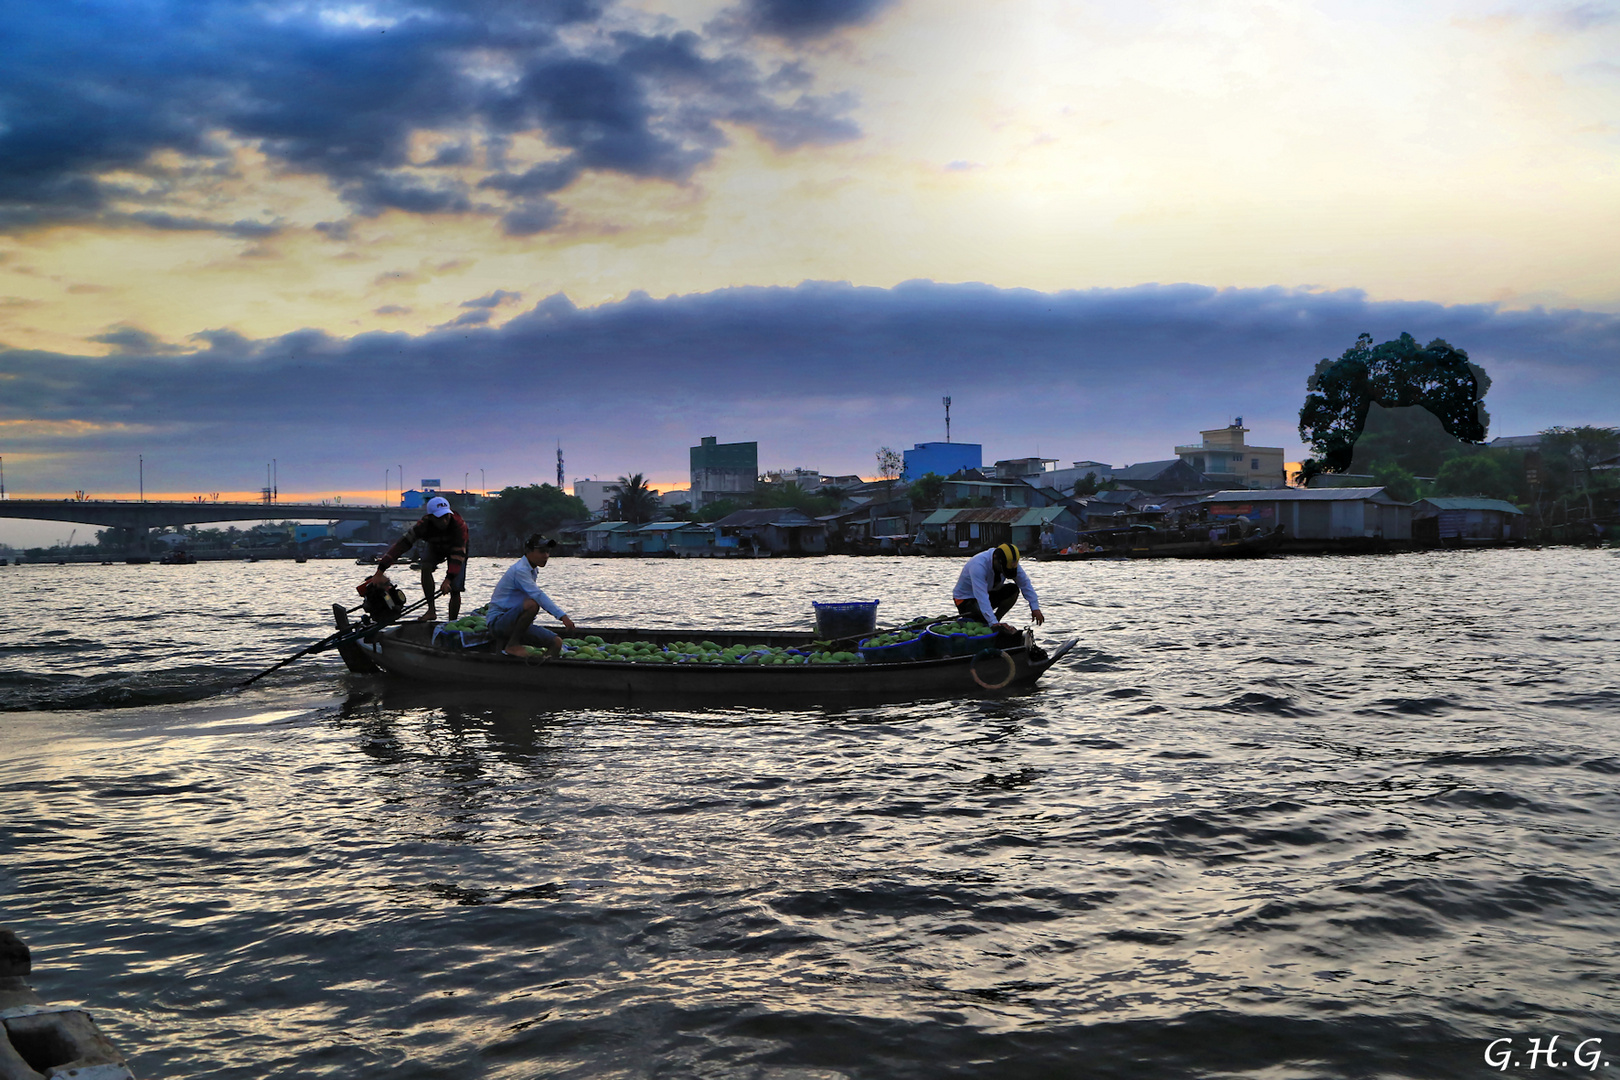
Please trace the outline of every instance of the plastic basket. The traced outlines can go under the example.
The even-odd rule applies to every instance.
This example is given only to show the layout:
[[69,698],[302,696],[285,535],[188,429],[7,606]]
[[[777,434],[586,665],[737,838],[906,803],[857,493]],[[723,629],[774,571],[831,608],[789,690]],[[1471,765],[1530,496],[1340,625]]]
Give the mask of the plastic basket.
[[928,648],[931,655],[942,658],[976,654],[981,648],[994,647],[999,635],[993,631],[985,635],[975,635],[943,633],[929,627],[924,636],[928,639]]
[[869,640],[862,640],[857,649],[864,661],[871,663],[889,663],[919,661],[928,658],[928,643],[925,636],[920,635],[910,640],[881,646],[868,645]]
[[816,637],[821,640],[833,640],[845,638],[855,638],[872,635],[876,628],[878,600],[864,601],[826,602],[813,601],[816,625]]

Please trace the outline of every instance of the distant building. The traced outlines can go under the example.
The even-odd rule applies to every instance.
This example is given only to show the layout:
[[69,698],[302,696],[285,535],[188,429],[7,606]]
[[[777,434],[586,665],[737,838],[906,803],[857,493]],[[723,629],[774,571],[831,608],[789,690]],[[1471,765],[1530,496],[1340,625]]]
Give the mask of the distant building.
[[758,474],[758,459],[757,442],[718,444],[715,436],[701,438],[699,446],[690,447],[691,505],[696,510],[720,500],[752,492],[756,486]]
[[1002,543],[1013,543],[1025,553],[1067,546],[1076,540],[1081,523],[1080,516],[1073,506],[1055,505],[1043,507],[1019,507],[937,510],[921,521],[920,530],[928,543],[936,550],[953,550],[963,554],[971,554]]
[[826,525],[793,508],[768,508],[737,511],[714,523],[714,530],[721,538],[732,538],[739,548],[781,554],[824,554],[827,546]]
[[1527,518],[1523,511],[1507,501],[1480,497],[1428,497],[1413,504],[1413,537],[1421,542],[1437,545],[1446,544],[1466,545],[1471,544],[1498,543],[1524,539],[1527,534]]
[[946,477],[967,469],[979,469],[982,465],[982,444],[968,443],[929,442],[915,444],[913,449],[903,452],[904,467],[901,476],[908,482],[914,481],[931,472]]
[[[1026,461],[1040,461],[1043,465],[1041,471],[1017,474],[1019,478],[1035,486],[1051,488],[1063,493],[1071,493],[1075,486],[1091,476],[1099,486],[1113,478],[1114,468],[1109,464],[1088,460],[1075,461],[1069,468],[1044,468],[1046,464],[1056,465],[1055,461],[1047,459],[1018,459]],[[998,474],[1005,463],[997,462]]]
[[1247,428],[1242,425],[1242,418],[1238,417],[1233,424],[1223,428],[1201,431],[1202,444],[1174,447],[1177,456],[1197,471],[1225,486],[1236,488],[1282,488],[1287,484],[1283,448],[1250,446],[1246,442]]
[[616,481],[603,481],[591,479],[577,479],[573,481],[573,494],[584,502],[589,513],[594,517],[608,512],[608,506],[618,493],[608,489],[617,487]]
[[1114,470],[1113,479],[1122,487],[1127,487],[1152,494],[1163,494],[1193,490],[1219,488],[1225,485],[1206,477],[1182,457],[1157,461],[1141,463]]
[[659,499],[665,507],[683,507],[690,506],[692,501],[692,493],[686,489],[676,489],[663,492]]
[[1243,517],[1267,531],[1280,525],[1290,540],[1354,540],[1375,539],[1403,541],[1412,540],[1413,506],[1394,499],[1380,486],[1348,488],[1240,490],[1211,492],[1199,501],[1213,520]]
[[1054,471],[1058,460],[1036,457],[1006,459],[995,462],[993,467],[995,477],[999,479],[1027,479],[1032,483],[1036,483],[1035,478],[1047,472]]
[[1539,449],[1542,437],[1539,433],[1531,435],[1509,436],[1500,436],[1491,440],[1487,445],[1492,448],[1525,449]]
[[787,470],[773,470],[766,473],[763,479],[766,484],[795,484],[803,490],[809,492],[814,492],[821,486],[822,478],[820,471],[798,468]]

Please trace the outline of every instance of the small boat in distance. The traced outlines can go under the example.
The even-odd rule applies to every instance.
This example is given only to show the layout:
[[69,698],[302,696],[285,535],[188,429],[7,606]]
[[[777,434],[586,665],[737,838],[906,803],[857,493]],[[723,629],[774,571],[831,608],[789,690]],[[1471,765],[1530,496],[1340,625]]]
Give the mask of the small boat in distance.
[[197,562],[196,557],[183,549],[175,549],[164,555],[158,562],[162,565],[191,565]]

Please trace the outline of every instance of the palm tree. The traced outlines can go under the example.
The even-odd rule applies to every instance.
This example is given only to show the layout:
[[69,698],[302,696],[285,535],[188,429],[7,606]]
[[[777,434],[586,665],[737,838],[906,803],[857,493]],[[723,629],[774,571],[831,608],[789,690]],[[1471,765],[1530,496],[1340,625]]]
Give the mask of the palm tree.
[[614,518],[634,524],[641,524],[651,520],[660,505],[656,494],[649,489],[643,474],[639,473],[627,477],[621,476],[616,484],[608,489],[616,494],[611,505]]

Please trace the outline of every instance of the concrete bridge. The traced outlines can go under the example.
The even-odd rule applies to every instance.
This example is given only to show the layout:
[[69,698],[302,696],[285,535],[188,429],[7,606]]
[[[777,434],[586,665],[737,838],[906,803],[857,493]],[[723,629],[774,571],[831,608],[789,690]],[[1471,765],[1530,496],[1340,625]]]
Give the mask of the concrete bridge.
[[129,529],[138,535],[151,528],[233,521],[329,520],[405,525],[416,520],[424,511],[382,506],[309,504],[298,503],[100,500],[12,499],[0,500],[0,518],[57,521]]

